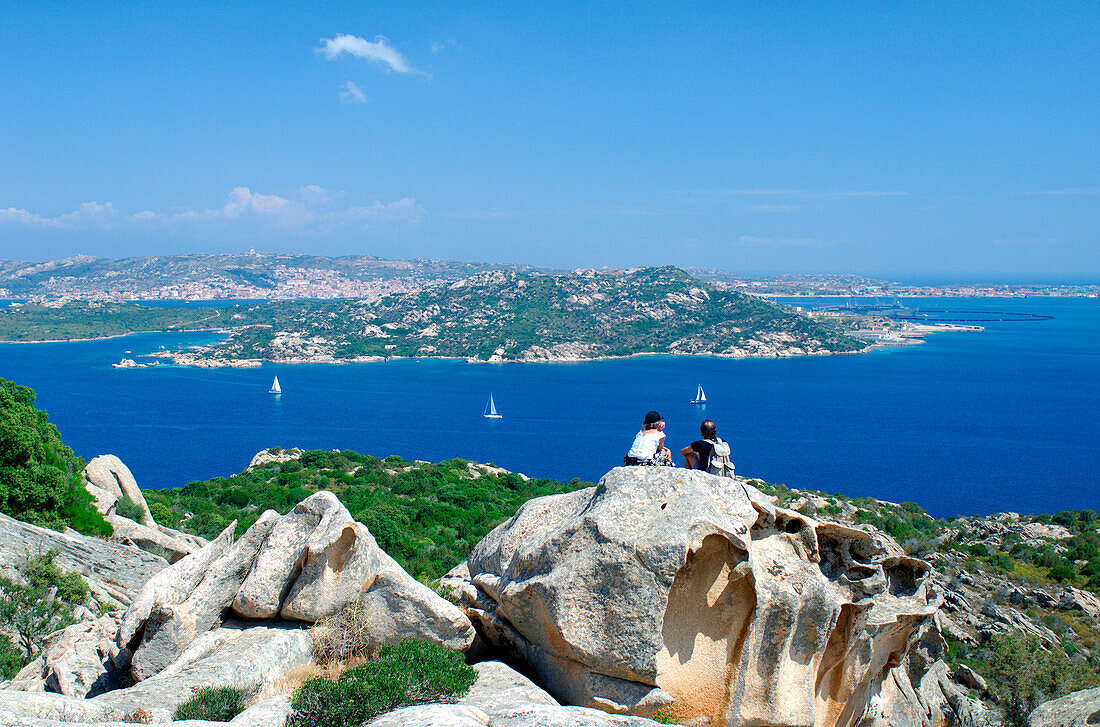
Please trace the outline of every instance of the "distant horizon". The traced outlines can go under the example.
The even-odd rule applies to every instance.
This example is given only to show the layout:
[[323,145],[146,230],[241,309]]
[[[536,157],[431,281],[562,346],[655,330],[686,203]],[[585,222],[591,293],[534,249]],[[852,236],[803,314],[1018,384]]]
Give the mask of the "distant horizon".
[[[1011,285],[1034,286],[1047,285],[1070,286],[1085,286],[1100,285],[1100,274],[1093,277],[1048,275],[1040,277],[981,275],[956,275],[940,273],[875,273],[846,271],[812,272],[795,270],[751,271],[665,263],[688,272],[692,269],[709,270],[743,278],[768,278],[784,276],[826,277],[831,276],[852,276],[869,280],[915,286],[966,285]],[[411,261],[412,257],[386,257],[368,254],[327,255],[319,252],[291,251],[248,250],[246,251],[171,253],[132,255],[118,257],[83,254],[79,253],[62,258],[32,260],[0,257],[0,263],[14,262],[38,265],[84,256],[104,260],[121,260],[148,257],[225,256],[240,256],[252,253],[259,255],[301,255],[334,259],[362,257],[394,262]],[[662,265],[593,266],[579,265],[558,268],[517,260],[495,260],[451,258],[421,258],[435,261],[478,265],[524,266],[562,272],[584,269],[622,270],[641,267],[661,267]]]

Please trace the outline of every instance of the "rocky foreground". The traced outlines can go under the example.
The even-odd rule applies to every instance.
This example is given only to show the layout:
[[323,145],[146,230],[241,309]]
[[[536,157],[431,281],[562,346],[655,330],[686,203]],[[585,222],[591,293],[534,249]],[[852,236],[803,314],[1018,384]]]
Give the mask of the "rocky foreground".
[[[614,468],[594,487],[532,500],[483,539],[441,585],[458,605],[410,576],[330,492],[319,490],[284,515],[266,511],[238,538],[233,524],[209,542],[157,525],[128,473],[118,460],[97,458],[84,473],[87,486],[117,529],[112,541],[50,531],[0,516],[0,566],[16,568],[27,547],[57,549],[60,567],[83,574],[103,615],[85,612],[81,621],[48,637],[40,654],[0,691],[0,725],[172,723],[176,707],[205,686],[234,686],[254,691],[254,703],[231,724],[282,726],[291,714],[290,694],[316,660],[317,640],[310,626],[358,603],[370,614],[364,637],[377,646],[416,637],[464,653],[477,667],[477,682],[458,703],[410,706],[381,715],[370,724],[389,727],[421,725],[653,725],[659,720],[698,725],[841,727],[931,727],[942,724],[984,725],[998,720],[945,664],[944,625],[974,639],[977,628],[945,609],[946,586],[928,562],[908,555],[890,536],[867,525],[826,521],[775,504],[775,500],[747,482],[679,469]],[[1043,706],[1032,716],[1034,726],[1098,723],[1100,696],[1094,689]],[[117,514],[125,500],[136,520]]]

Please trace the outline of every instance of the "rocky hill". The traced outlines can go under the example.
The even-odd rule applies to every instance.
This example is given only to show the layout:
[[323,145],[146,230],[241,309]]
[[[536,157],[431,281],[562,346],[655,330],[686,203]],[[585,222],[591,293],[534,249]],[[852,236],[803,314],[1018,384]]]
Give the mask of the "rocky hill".
[[503,271],[488,272],[418,292],[368,301],[274,303],[242,309],[232,315],[238,327],[226,342],[174,356],[176,363],[206,365],[244,360],[264,360],[285,362],[350,360],[395,356],[436,356],[515,361],[581,360],[645,353],[701,354],[736,357],[823,354],[861,350],[865,345],[827,326],[763,300],[735,292],[717,290],[676,268],[646,268],[624,271],[577,271],[556,276]]
[[138,296],[166,286],[178,287],[192,283],[203,283],[212,291],[225,290],[235,286],[274,288],[280,283],[279,269],[334,273],[350,281],[373,281],[397,278],[418,278],[426,280],[452,280],[485,270],[517,268],[530,271],[530,266],[516,266],[423,259],[405,260],[390,260],[369,256],[330,257],[295,253],[251,253],[244,254],[146,256],[126,258],[102,258],[82,255],[64,259],[37,263],[6,260],[0,260],[0,288],[6,288],[13,297],[83,297],[123,290]]

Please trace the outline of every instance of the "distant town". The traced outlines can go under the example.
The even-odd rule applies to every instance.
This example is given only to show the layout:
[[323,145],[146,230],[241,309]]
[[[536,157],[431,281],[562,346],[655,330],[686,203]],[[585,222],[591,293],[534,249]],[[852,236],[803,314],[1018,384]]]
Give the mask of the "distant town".
[[[188,255],[113,259],[82,256],[41,263],[0,260],[0,297],[54,306],[77,300],[96,302],[242,300],[351,299],[378,300],[388,296],[406,294],[454,282],[474,273],[490,270],[506,270],[536,274],[553,274],[563,272],[529,266],[426,260],[386,260],[367,256],[337,257],[249,252],[242,255]],[[732,290],[762,297],[872,297],[876,298],[943,297],[1098,297],[1100,284],[976,284],[914,285],[848,275],[791,275],[750,277],[717,270],[688,269],[695,276],[723,290]]]

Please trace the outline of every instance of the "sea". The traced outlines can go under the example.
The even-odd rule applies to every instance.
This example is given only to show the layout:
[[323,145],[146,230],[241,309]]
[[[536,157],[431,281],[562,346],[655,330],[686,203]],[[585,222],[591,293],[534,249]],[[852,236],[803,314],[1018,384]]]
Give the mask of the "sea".
[[[422,359],[340,365],[267,365],[257,368],[208,370],[167,366],[116,370],[110,364],[160,349],[203,344],[218,334],[144,334],[87,342],[0,345],[0,377],[32,387],[65,442],[86,459],[111,452],[125,461],[142,487],[163,488],[242,471],[256,452],[273,446],[354,450],[368,454],[434,461],[453,458],[489,463],[539,478],[594,481],[621,462],[647,410],[658,410],[667,421],[667,444],[675,451],[697,439],[700,420],[710,417],[731,446],[738,474],[799,488],[918,503],[937,516],[1014,511],[1030,514],[1100,506],[1100,300],[1079,298],[951,299],[901,300],[923,311],[981,321],[984,332],[935,333],[922,344],[855,355],[738,360],[700,357],[650,356],[582,363],[494,364]],[[482,416],[490,393],[504,418],[493,421]],[[706,389],[706,407],[689,403],[700,384]],[[275,374],[281,379],[282,395],[267,393]],[[837,301],[798,299],[789,302],[805,307]],[[1051,317],[1022,320],[1020,314]]]

